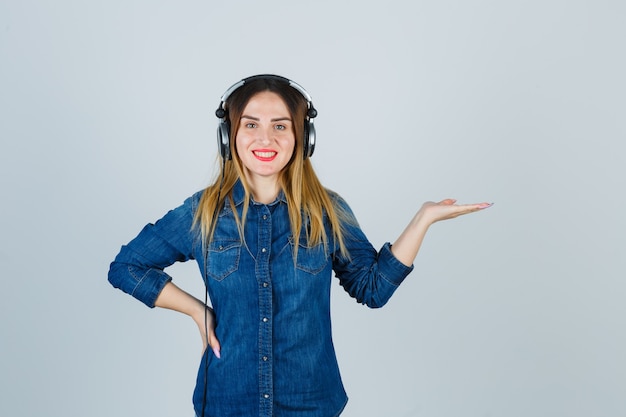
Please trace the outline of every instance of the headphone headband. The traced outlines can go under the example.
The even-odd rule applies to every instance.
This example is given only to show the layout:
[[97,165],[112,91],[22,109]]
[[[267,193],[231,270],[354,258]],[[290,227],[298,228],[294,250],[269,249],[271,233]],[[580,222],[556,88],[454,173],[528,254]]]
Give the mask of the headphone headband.
[[226,111],[226,102],[232,93],[247,83],[254,80],[261,79],[271,79],[286,83],[300,93],[304,97],[307,102],[307,108],[308,106],[307,114],[308,118],[315,118],[317,115],[317,110],[314,108],[310,94],[299,84],[291,80],[281,76],[272,74],[259,74],[261,75],[256,75],[245,78],[237,82],[231,86],[225,91],[220,100],[220,104],[216,112],[216,116],[219,118],[224,118]]
[[252,75],[237,82],[227,89],[221,97],[219,106],[215,113],[218,118],[221,119],[217,134],[218,138],[218,144],[221,156],[225,159],[231,159],[230,148],[230,123],[227,116],[226,102],[231,95],[237,90],[249,82],[260,79],[275,80],[286,83],[300,93],[306,101],[308,110],[306,116],[304,134],[304,159],[312,156],[315,146],[315,130],[312,119],[316,117],[318,113],[313,105],[311,97],[307,91],[297,83],[282,76],[271,74]]

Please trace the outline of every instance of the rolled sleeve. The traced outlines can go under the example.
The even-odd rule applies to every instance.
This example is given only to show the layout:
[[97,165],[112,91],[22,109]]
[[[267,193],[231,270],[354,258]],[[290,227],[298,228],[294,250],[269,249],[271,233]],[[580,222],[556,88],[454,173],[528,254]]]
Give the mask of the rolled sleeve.
[[414,268],[414,265],[406,266],[395,257],[391,251],[391,244],[388,242],[384,244],[379,253],[378,260],[379,269],[386,280],[395,285],[399,286]]
[[137,236],[126,245],[122,246],[120,251],[111,264],[108,275],[109,282],[115,287],[134,297],[150,307],[154,307],[156,300],[166,284],[173,279],[163,270],[176,262],[183,262],[194,258],[193,252],[195,245],[197,234],[192,231],[194,198],[198,199],[198,195],[186,200],[184,204],[169,212],[155,223],[146,225]]
[[387,241],[379,251],[375,250],[359,226],[351,210],[344,200],[337,198],[337,204],[349,217],[345,223],[344,238],[348,256],[335,253],[333,268],[343,288],[358,302],[366,305],[371,308],[378,308],[385,305],[399,286],[413,269],[413,265],[407,266],[401,263],[391,252],[391,244]]
[[132,256],[132,250],[127,246],[123,246],[119,254],[111,265],[108,276],[109,281],[113,286],[134,297],[152,309],[160,293],[167,283],[171,281],[171,277],[161,269],[152,267],[144,267],[135,261],[135,256]]

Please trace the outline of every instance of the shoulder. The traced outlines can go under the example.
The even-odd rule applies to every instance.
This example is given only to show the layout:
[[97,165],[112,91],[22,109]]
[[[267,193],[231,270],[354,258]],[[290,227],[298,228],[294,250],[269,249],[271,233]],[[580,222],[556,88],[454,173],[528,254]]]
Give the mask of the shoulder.
[[339,221],[341,223],[345,226],[358,226],[358,222],[352,209],[346,200],[338,193],[330,189],[326,189],[326,190],[331,201],[334,214]]
[[333,190],[326,188],[325,189],[332,203],[334,208],[337,209],[351,211],[349,206],[346,200],[338,193]]
[[193,194],[185,199],[182,205],[182,207],[184,207],[188,209],[194,214],[197,210],[201,199],[205,191],[205,189],[198,191]]
[[341,195],[337,192],[333,190],[328,188],[324,188],[329,197],[333,203],[335,202],[342,201],[346,202],[345,201]]

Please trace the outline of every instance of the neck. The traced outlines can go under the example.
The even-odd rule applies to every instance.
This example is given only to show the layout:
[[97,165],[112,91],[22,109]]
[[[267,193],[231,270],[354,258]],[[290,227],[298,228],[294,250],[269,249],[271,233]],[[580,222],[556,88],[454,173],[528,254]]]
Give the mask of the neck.
[[263,204],[268,204],[273,202],[277,197],[280,189],[276,178],[248,178],[248,182],[251,188],[251,192],[253,197],[256,202]]

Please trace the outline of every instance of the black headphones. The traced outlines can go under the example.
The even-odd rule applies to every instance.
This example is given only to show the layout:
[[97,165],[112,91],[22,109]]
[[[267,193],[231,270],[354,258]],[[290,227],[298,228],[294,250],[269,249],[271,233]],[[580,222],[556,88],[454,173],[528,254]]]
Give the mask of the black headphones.
[[306,99],[308,108],[304,125],[304,139],[303,143],[304,159],[311,157],[314,151],[316,140],[315,129],[312,119],[317,116],[317,110],[314,108],[311,97],[302,86],[282,76],[267,74],[248,77],[234,84],[222,95],[220,104],[215,113],[220,120],[217,130],[217,138],[220,155],[225,160],[233,159],[230,150],[230,123],[226,107],[226,102],[231,94],[248,82],[259,79],[263,79],[276,80],[287,84],[299,92]]

